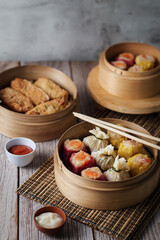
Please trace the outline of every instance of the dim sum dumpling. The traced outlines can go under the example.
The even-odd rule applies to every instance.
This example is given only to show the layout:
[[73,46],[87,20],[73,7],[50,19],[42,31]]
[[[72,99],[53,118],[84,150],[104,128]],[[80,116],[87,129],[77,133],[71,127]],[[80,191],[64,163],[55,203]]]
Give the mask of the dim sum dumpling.
[[[121,135],[117,133],[115,133],[111,131],[107,130],[107,133],[109,137],[109,142],[116,148],[114,149],[118,149],[121,142],[126,139],[126,138]],[[120,126],[123,126],[119,124],[117,124]]]
[[133,140],[125,140],[121,143],[120,144],[118,151],[118,155],[121,157],[125,157],[123,158],[127,159],[131,157],[136,154],[141,153],[142,150],[142,146],[144,146],[140,143]]
[[147,155],[141,154],[137,154],[132,157],[128,159],[128,164],[130,168],[130,172],[132,176],[135,176],[143,172],[149,168],[152,162],[151,157],[150,159]]
[[90,167],[92,168],[87,168],[82,171],[81,174],[82,177],[94,180],[101,180],[105,181],[106,179],[106,177],[105,176],[99,168],[100,167]]
[[129,169],[130,171],[130,169],[127,162],[125,158],[119,158],[119,155],[118,155],[115,160],[114,165],[113,163],[113,167],[106,171],[104,173],[108,181],[117,181],[124,180],[130,178]]
[[105,148],[108,144],[108,138],[109,138],[107,134],[105,132],[101,131],[102,130],[98,127],[95,128],[95,129],[88,131],[94,135],[92,135],[88,136],[83,139],[83,141],[87,147],[89,147],[91,152],[93,151],[97,151],[101,148]]
[[101,140],[104,140],[109,138],[109,137],[105,132],[101,131],[102,130],[98,127],[94,127],[96,128],[88,131],[91,133],[97,138]]
[[144,54],[140,54],[142,55],[138,55],[135,60],[137,65],[141,66],[145,71],[148,70],[152,69],[155,65],[155,58],[152,56]]
[[106,148],[101,148],[99,151],[93,152],[92,151],[91,156],[95,159],[96,163],[101,169],[105,171],[106,170],[107,170],[112,167],[116,156],[116,153],[113,146],[111,144],[105,147]]

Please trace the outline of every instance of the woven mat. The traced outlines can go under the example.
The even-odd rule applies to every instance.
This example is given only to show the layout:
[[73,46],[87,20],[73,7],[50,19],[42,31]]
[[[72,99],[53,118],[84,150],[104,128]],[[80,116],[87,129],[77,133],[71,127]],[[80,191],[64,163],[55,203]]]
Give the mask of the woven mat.
[[[114,211],[105,211],[93,210],[78,206],[67,199],[61,194],[57,187],[55,182],[54,171],[54,160],[52,155],[22,186],[17,189],[17,193],[41,203],[41,204],[48,205],[57,206],[64,210],[67,216],[97,230],[122,240],[137,239],[140,235],[146,226],[153,215],[160,206],[160,183],[150,197],[143,202],[133,207],[125,209]],[[159,119],[157,114],[145,115],[141,116],[131,115],[126,115],[107,110],[100,112],[96,113],[95,117],[111,117],[128,120],[137,123],[146,129],[154,135],[158,137],[160,132]]]

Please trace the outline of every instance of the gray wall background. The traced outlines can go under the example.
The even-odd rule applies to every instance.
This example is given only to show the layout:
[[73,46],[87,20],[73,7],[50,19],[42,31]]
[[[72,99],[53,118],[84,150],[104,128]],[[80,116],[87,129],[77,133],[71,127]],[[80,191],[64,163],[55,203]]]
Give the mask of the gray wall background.
[[135,41],[148,43],[160,48],[160,0],[12,0],[8,1],[4,0],[0,0],[0,60],[25,60],[29,61],[40,60],[83,60],[98,59],[102,50],[115,43],[126,41]]

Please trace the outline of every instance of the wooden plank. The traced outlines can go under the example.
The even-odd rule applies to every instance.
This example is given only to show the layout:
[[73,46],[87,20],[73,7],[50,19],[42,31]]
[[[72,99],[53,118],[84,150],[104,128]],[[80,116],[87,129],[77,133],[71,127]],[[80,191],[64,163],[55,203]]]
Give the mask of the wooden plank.
[[83,61],[83,62],[78,61],[74,61],[72,62],[71,63],[72,77],[77,88],[79,96],[80,102],[80,106],[79,111],[85,114],[92,115],[93,115],[96,110],[95,109],[94,102],[90,96],[87,89],[87,77],[92,68],[96,65],[97,65],[97,62],[95,61],[86,61],[88,62]]
[[[73,61],[75,62],[71,62],[72,76],[77,87],[80,98],[80,112],[81,112],[88,115],[92,115],[96,109],[95,110],[96,105],[92,104],[94,103],[90,96],[88,91],[86,87],[86,80],[89,73],[94,66],[98,63],[94,61],[81,62],[77,62]],[[160,221],[160,209],[155,215],[151,221],[150,224],[147,229],[142,235],[140,239],[144,240],[155,239],[159,239],[160,233],[159,225]],[[109,236],[98,231],[93,230],[94,234],[94,239],[97,240],[111,240],[116,239],[111,236]]]
[[[41,239],[46,240],[53,239],[57,239],[57,237],[50,237],[38,231],[34,225],[33,216],[36,210],[43,206],[42,205],[34,201],[25,198],[20,195],[19,202],[19,239]],[[23,184],[43,162],[49,158],[53,154],[57,141],[57,140],[47,142],[39,143],[35,144],[37,145],[36,155],[32,163],[24,168],[20,168],[20,176],[19,185]],[[66,239],[67,235],[69,237],[67,239],[75,239],[84,240],[84,236],[91,240],[93,240],[92,229],[83,224],[77,222],[68,218],[65,226],[61,233],[58,235],[60,239]],[[57,61],[52,62],[51,60],[46,62],[36,62],[36,64],[43,65],[54,67],[62,71],[69,76],[71,76],[70,62],[65,61],[61,62]],[[32,62],[28,63],[22,62],[21,65],[28,64],[35,64]]]
[[151,240],[149,239],[155,240],[159,240],[160,238],[160,208],[155,214],[149,223],[145,230],[142,234],[140,238],[140,240]]
[[[95,61],[90,61],[84,62],[75,61],[71,62],[72,77],[77,88],[79,96],[80,102],[80,107],[79,111],[82,113],[89,115],[93,115],[95,113],[96,109],[95,103],[94,102],[89,94],[88,90],[87,89],[87,77],[92,68],[96,65],[97,65],[97,62]],[[98,231],[93,230],[94,238],[94,239],[101,240],[109,240],[113,239],[113,238],[105,234],[101,233]],[[87,238],[85,234],[83,237],[85,236],[85,239],[89,239],[91,238]]]
[[7,61],[9,62],[0,62],[0,72],[4,71],[11,68],[18,66],[20,64],[17,62],[13,62]]
[[15,192],[17,187],[17,178],[18,172],[17,168],[10,163],[7,159],[4,150],[5,143],[9,140],[9,138],[2,135],[0,135],[0,141],[1,145],[0,154],[1,155],[0,160],[0,166],[1,164],[0,170],[0,174],[1,182],[0,186],[1,202],[0,214],[2,221],[1,220],[0,233],[0,239],[17,239],[17,196]]
[[[18,171],[17,167],[14,166],[7,160],[4,149],[5,144],[9,139],[9,138],[1,134],[0,135],[0,142],[1,146],[0,151],[0,197],[1,206],[0,211],[1,220],[0,231],[0,239],[11,239],[16,240],[17,238],[17,195],[15,192],[17,188],[17,179]],[[13,67],[18,66],[18,62],[0,62],[0,72]]]
[[[71,239],[83,240],[87,239],[92,240],[113,240],[113,237],[103,234],[73,220],[68,218],[65,227],[59,235],[50,237],[38,232],[34,225],[33,219],[33,215],[36,210],[42,206],[42,205],[34,201],[25,198],[21,196],[17,197],[15,190],[46,160],[53,154],[57,140],[37,144],[37,148],[36,155],[32,163],[26,167],[18,169],[7,161],[3,147],[8,138],[0,134],[1,149],[0,150],[0,162],[1,166],[0,171],[1,186],[0,184],[1,196],[1,206],[3,206],[0,211],[2,222],[0,229],[0,239],[9,239],[13,240],[20,239],[39,239],[43,240],[54,239]],[[54,61],[56,62],[49,61],[44,62],[36,62],[36,64],[42,65],[47,65],[61,70],[74,80],[79,92],[80,100],[80,111],[85,114],[91,115],[96,111],[93,102],[86,88],[86,82],[87,76],[90,71],[97,63],[92,61],[88,62],[80,62]],[[140,238],[140,240],[158,240],[160,235],[160,230],[159,226],[160,222],[160,209],[154,216],[146,229]],[[18,62],[0,62],[0,72],[12,67],[18,66]],[[17,228],[17,217],[19,224]],[[34,62],[28,64],[35,64]],[[21,178],[18,178],[19,174]],[[19,208],[19,214],[17,213]],[[21,64],[26,64],[25,62]]]
[[113,237],[102,233],[98,231],[95,231],[94,229],[94,236],[95,240],[115,240],[115,238],[113,238]]
[[42,65],[52,67],[64,72],[66,75],[71,76],[71,74],[70,65],[68,61],[38,61],[36,62],[21,62],[21,65]]
[[[41,237],[41,235],[36,228],[33,221],[33,217],[36,210],[43,206],[42,205],[36,202],[26,198],[20,196],[19,201],[19,239],[39,239],[39,233]],[[41,166],[43,162],[47,160],[53,153],[53,151],[55,147],[56,141],[47,141],[49,142],[45,142],[37,143],[36,155],[35,156],[32,163],[27,166],[23,168],[20,168],[19,181],[20,186],[23,183]],[[47,236],[43,239],[49,239]]]

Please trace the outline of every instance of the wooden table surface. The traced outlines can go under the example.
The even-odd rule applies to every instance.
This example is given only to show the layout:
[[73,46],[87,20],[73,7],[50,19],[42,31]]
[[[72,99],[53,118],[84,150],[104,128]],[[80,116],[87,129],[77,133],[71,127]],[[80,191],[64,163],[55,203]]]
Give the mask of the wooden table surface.
[[[90,228],[85,225],[68,218],[65,227],[61,233],[57,236],[50,237],[39,232],[36,228],[33,221],[33,215],[38,208],[42,207],[42,205],[34,201],[18,195],[15,193],[16,189],[28,179],[42,163],[48,159],[53,154],[57,141],[58,140],[37,143],[36,156],[31,164],[22,168],[18,168],[9,163],[5,155],[4,146],[9,138],[1,134],[0,135],[0,186],[0,201],[1,205],[0,210],[0,216],[1,220],[0,229],[0,240],[47,240],[51,239],[88,240],[111,240],[115,238],[101,233]],[[44,62],[26,62],[0,62],[0,72],[6,69],[20,65],[31,64],[47,65],[59,69],[72,78],[77,87],[80,99],[80,107],[79,111],[88,115],[93,115],[96,110],[94,103],[88,93],[86,85],[87,78],[89,71],[98,63],[94,61],[81,62],[75,61],[70,62],[66,61],[46,61]],[[155,214],[143,233],[140,238],[140,240],[156,240],[160,239],[160,209]]]

